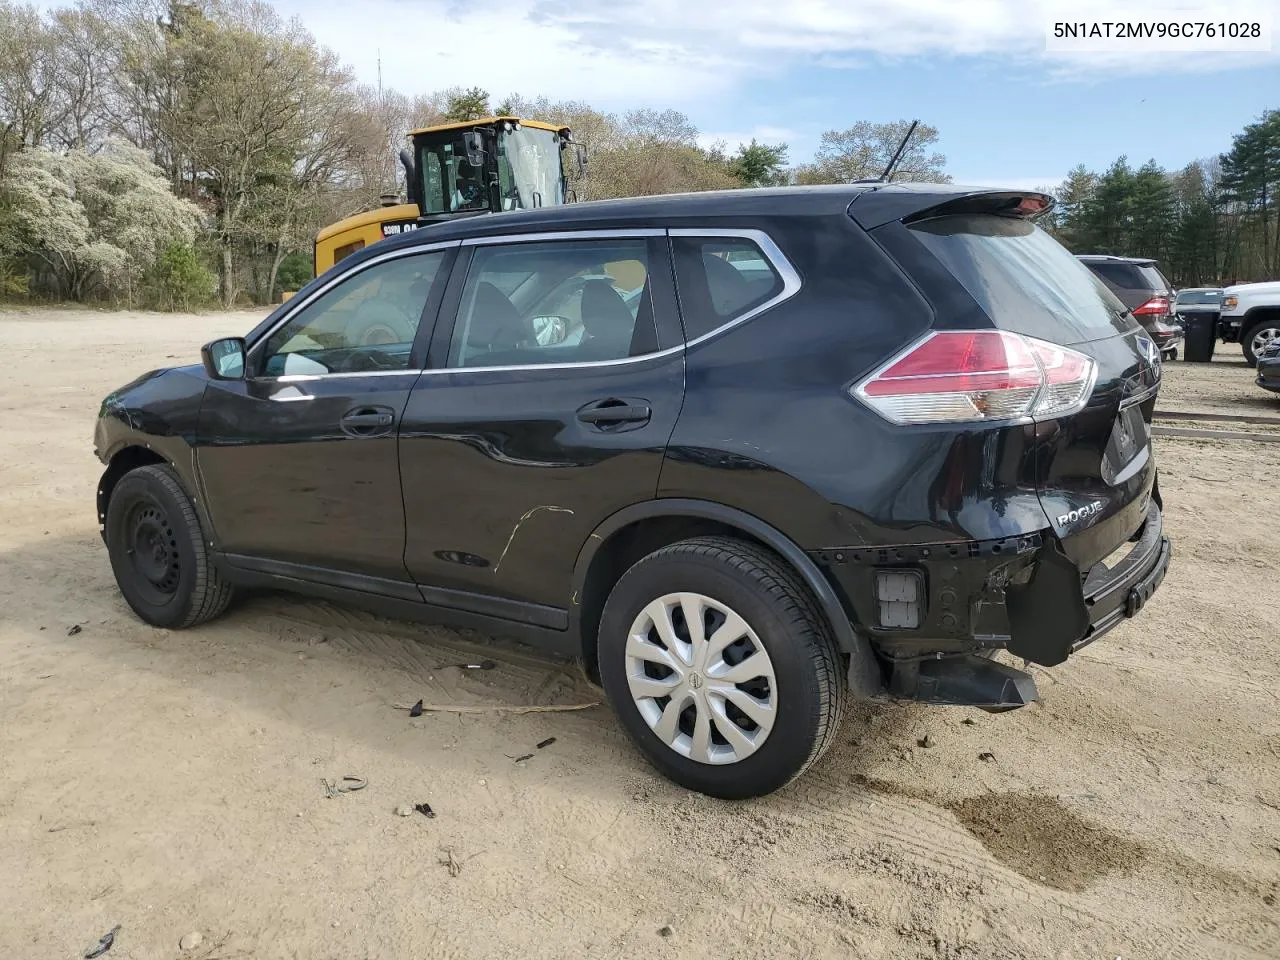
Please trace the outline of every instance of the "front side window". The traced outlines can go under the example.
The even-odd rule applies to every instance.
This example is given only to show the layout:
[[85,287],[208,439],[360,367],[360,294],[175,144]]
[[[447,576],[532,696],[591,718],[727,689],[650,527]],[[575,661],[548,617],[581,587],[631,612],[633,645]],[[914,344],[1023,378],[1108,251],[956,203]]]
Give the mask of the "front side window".
[[375,264],[350,276],[293,315],[289,321],[269,336],[263,349],[260,371],[266,376],[343,373],[409,369],[411,349],[425,306],[446,253],[442,251],[401,257]]
[[779,294],[784,287],[782,279],[769,259],[753,241],[745,238],[720,238],[678,237],[673,239],[680,296],[686,339],[691,341],[753,310]]
[[517,243],[477,248],[466,281],[451,344],[449,365],[455,367],[519,366],[533,364],[597,362],[643,355],[658,348],[648,289],[649,252],[646,239],[625,239]]

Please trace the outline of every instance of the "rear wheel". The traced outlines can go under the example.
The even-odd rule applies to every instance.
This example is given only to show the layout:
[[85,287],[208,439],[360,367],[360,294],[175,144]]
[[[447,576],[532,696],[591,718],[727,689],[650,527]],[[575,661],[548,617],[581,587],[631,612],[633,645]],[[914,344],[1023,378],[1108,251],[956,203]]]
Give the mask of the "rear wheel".
[[660,771],[682,786],[728,800],[768,794],[802,773],[826,751],[838,728],[847,694],[842,657],[806,590],[777,558],[757,546],[726,538],[698,538],[670,545],[637,562],[616,584],[605,606],[599,631],[599,661],[603,686],[626,732]]
[[1280,319],[1270,318],[1258,322],[1246,330],[1242,335],[1241,340],[1244,356],[1247,363],[1251,367],[1256,365],[1257,356],[1268,343],[1280,337]]
[[221,578],[212,562],[195,508],[182,488],[173,470],[166,465],[149,465],[132,470],[119,480],[112,492],[106,513],[105,532],[110,562],[122,595],[139,617],[152,625],[175,629],[192,626],[220,615],[230,603],[233,593],[231,585]]

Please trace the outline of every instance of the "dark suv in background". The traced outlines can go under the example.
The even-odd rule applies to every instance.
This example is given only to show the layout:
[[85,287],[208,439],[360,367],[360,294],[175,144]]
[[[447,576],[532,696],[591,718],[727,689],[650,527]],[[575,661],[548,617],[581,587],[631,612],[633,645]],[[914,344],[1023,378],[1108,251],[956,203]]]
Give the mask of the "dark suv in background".
[[1183,329],[1173,310],[1174,291],[1158,267],[1155,259],[1101,255],[1078,255],[1079,259],[1093,272],[1134,316],[1153,339],[1162,356],[1169,359],[1176,359],[1179,345],[1183,342]]
[[924,185],[863,185],[697,194],[576,204],[434,225],[372,245],[316,279],[245,336],[207,344],[201,364],[151,371],[104,399],[94,441],[105,468],[96,503],[112,567],[124,599],[149,624],[187,628],[222,613],[239,587],[287,589],[369,606],[387,614],[504,633],[581,657],[601,681],[624,729],[656,766],[680,784],[725,798],[766,794],[805,770],[833,742],[846,699],[888,697],[1007,711],[1036,697],[1033,679],[995,654],[1054,666],[1144,607],[1170,563],[1149,428],[1161,374],[1157,348],[1130,314],[1033,220],[1052,203],[1042,195]]

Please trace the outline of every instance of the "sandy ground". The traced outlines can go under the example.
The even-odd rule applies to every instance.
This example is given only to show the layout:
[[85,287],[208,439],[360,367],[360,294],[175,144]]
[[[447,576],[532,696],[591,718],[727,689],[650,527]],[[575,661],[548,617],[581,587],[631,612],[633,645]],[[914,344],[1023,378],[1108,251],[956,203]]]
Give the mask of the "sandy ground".
[[[249,328],[254,314],[187,317],[55,311],[0,312],[1,408],[0,502],[0,955],[16,958],[76,958],[119,924],[109,958],[556,958],[577,957],[1140,958],[1280,958],[1280,672],[1276,546],[1280,444],[1162,439],[1157,449],[1176,561],[1146,613],[1054,671],[1037,671],[1044,702],[1010,715],[900,705],[855,711],[828,757],[799,782],[762,801],[732,805],[677,790],[646,767],[603,706],[573,713],[429,715],[414,721],[391,704],[417,701],[481,706],[586,703],[597,697],[572,666],[490,638],[384,620],[310,600],[263,596],[200,629],[175,634],[142,626],[118,596],[95,525],[91,430],[100,397],[146,368],[191,360],[204,339]],[[1209,369],[1170,364],[1162,407],[1280,413],[1228,347]],[[367,789],[327,799],[321,779],[367,777]],[[483,656],[498,664],[486,673],[441,666]],[[396,816],[395,807],[428,801],[437,817]],[[203,943],[183,953],[179,939],[196,931]]]

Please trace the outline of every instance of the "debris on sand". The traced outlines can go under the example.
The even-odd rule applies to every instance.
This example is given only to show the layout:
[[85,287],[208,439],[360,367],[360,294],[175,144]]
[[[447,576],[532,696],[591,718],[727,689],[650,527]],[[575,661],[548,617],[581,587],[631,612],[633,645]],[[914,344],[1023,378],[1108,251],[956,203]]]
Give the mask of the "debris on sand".
[[424,711],[424,701],[420,699],[419,701],[410,708],[409,715],[412,718],[421,717]]
[[447,848],[445,857],[439,859],[439,863],[447,867],[450,877],[456,878],[460,874],[462,867],[462,863],[455,856],[452,848]]
[[349,775],[343,777],[338,781],[332,781],[323,777],[321,781],[326,793],[326,798],[333,798],[345,793],[358,791],[367,787],[368,783],[365,779]]
[[98,943],[84,954],[85,960],[93,960],[107,953],[112,947],[114,943],[116,935],[121,928],[121,925],[116,925],[98,941]]

